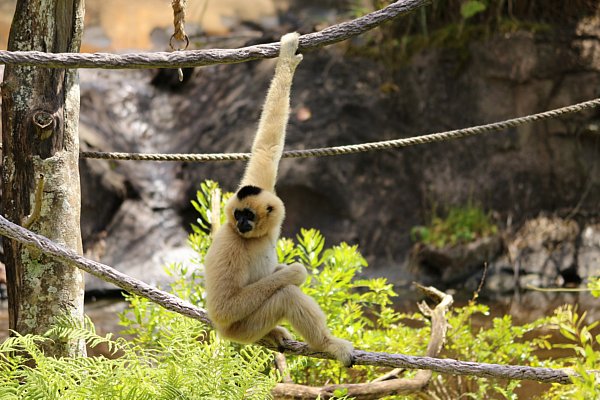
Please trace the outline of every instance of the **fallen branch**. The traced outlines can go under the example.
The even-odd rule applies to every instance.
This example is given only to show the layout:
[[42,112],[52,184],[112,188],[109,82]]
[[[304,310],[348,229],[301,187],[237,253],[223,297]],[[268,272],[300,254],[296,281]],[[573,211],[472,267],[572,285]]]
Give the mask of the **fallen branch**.
[[[279,52],[279,43],[270,43],[236,49],[213,49],[165,52],[155,52],[133,53],[119,55],[107,53],[48,53],[33,51],[0,51],[0,64],[8,64],[26,66],[36,66],[54,68],[92,68],[117,69],[172,68],[197,67],[217,64],[238,63],[253,60],[277,57]],[[417,9],[429,3],[430,0],[399,0],[380,10],[375,11],[359,18],[332,26],[320,31],[300,36],[299,51],[303,52],[312,50],[345,40],[363,33],[380,25],[385,22]]]
[[[107,265],[85,258],[71,250],[55,243],[48,239],[11,222],[0,215],[0,234],[36,249],[59,260],[73,265],[101,279],[114,284],[127,292],[146,298],[169,310],[201,321],[207,324],[211,324],[205,310],[195,306],[173,295],[155,288],[143,282],[119,272]],[[369,365],[396,368],[419,369],[426,369],[442,373],[460,375],[472,375],[480,377],[503,379],[533,380],[539,382],[569,384],[574,373],[567,370],[522,366],[504,365],[458,361],[451,359],[441,359],[429,357],[422,357],[355,350],[353,356],[356,365]],[[287,354],[301,355],[324,359],[334,359],[330,354],[311,350],[306,343],[288,340],[284,349]],[[273,347],[265,346],[275,351],[279,350]]]
[[[398,368],[369,383],[328,385],[321,387],[314,387],[286,382],[277,384],[272,391],[273,396],[277,399],[304,400],[319,398],[326,399],[332,397],[337,390],[344,390],[347,396],[359,400],[379,399],[385,396],[414,393],[422,390],[428,383],[432,375],[431,370],[419,370],[413,378],[398,378],[399,374],[405,370]],[[431,317],[431,337],[425,354],[429,357],[436,357],[442,349],[445,340],[448,324],[445,315],[453,301],[453,297],[431,287],[416,286],[429,296],[434,298],[439,302],[432,311],[424,302],[418,305],[424,314]]]

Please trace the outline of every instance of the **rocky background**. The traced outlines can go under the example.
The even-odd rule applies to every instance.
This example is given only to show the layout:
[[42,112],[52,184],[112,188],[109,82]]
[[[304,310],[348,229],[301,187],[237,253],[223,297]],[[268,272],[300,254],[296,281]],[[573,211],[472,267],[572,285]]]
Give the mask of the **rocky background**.
[[[386,276],[401,287],[414,279],[448,288],[475,290],[487,265],[486,294],[512,293],[514,287],[575,285],[600,272],[600,111],[594,110],[466,139],[356,155],[282,161],[278,190],[288,209],[283,235],[292,237],[303,227],[320,228],[330,245],[343,241],[358,245],[370,265],[366,272],[372,276]],[[369,36],[305,54],[294,81],[291,115],[286,145],[288,149],[314,148],[400,138],[476,125],[534,113],[598,97],[600,93],[600,16],[588,13],[571,24],[534,33],[524,28],[473,39],[457,46],[427,46],[400,60],[369,43]],[[181,153],[248,152],[275,61],[270,60],[236,65],[224,65],[186,71],[186,81],[180,85],[169,72],[81,70],[81,145],[83,150]],[[244,166],[241,162],[195,163],[117,162],[86,159],[81,162],[82,196],[82,230],[88,255],[153,284],[165,281],[162,263],[190,260],[191,253],[186,242],[190,224],[197,218],[190,202],[203,179],[217,180],[226,191],[235,189]],[[493,212],[502,230],[490,245],[429,258],[411,259],[410,228],[426,223],[433,209],[473,202]],[[241,21],[230,31],[242,38],[231,47],[253,41],[276,41],[285,30],[309,30],[332,21],[338,2],[293,4],[275,21],[258,17],[251,29]],[[90,278],[88,290],[96,292],[111,289],[105,283]]]

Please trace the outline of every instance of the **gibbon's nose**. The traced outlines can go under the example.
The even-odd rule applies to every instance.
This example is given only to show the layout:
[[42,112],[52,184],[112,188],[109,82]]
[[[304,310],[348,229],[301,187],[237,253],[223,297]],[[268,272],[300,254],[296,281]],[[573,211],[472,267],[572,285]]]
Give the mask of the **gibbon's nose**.
[[237,227],[240,232],[243,233],[250,232],[248,231],[252,230],[252,226],[250,222],[249,222],[245,219],[239,219],[237,223]]

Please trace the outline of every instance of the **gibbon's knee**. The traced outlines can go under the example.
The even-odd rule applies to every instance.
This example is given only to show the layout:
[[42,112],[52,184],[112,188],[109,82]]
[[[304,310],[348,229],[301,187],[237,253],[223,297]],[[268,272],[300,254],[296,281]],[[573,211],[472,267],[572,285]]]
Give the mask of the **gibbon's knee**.
[[310,297],[305,294],[295,285],[288,285],[280,289],[255,311],[247,317],[228,326],[221,330],[223,337],[245,343],[254,343],[269,333],[281,320],[286,319],[309,343],[314,336],[321,338],[320,334],[326,327],[326,318],[316,302]]
[[221,329],[221,335],[226,338],[243,343],[253,343],[259,340],[268,334],[281,320],[285,318],[286,308],[291,307],[290,296],[288,288],[298,288],[292,285],[287,285],[276,292],[255,311],[245,318],[230,325],[224,329]]

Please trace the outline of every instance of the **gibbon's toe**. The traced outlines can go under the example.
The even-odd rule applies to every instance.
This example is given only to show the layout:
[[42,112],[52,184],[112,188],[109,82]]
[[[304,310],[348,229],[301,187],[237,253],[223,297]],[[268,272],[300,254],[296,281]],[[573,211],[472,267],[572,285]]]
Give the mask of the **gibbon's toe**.
[[329,347],[328,350],[331,354],[335,356],[338,361],[345,367],[352,367],[355,360],[352,353],[354,348],[352,343],[343,339],[333,338]]
[[[280,42],[281,44],[280,53],[280,57],[291,58],[294,56],[299,44],[299,33],[295,32],[283,35]],[[300,58],[299,62],[302,59]]]
[[348,365],[344,365],[346,366],[344,367],[351,368],[354,366],[356,359],[354,356],[351,356],[351,359],[349,364]]
[[276,346],[279,352],[283,352],[285,348],[284,343],[285,340],[292,340],[293,336],[289,332],[288,330],[280,326],[276,326],[267,334],[265,338],[269,340],[274,346]]

